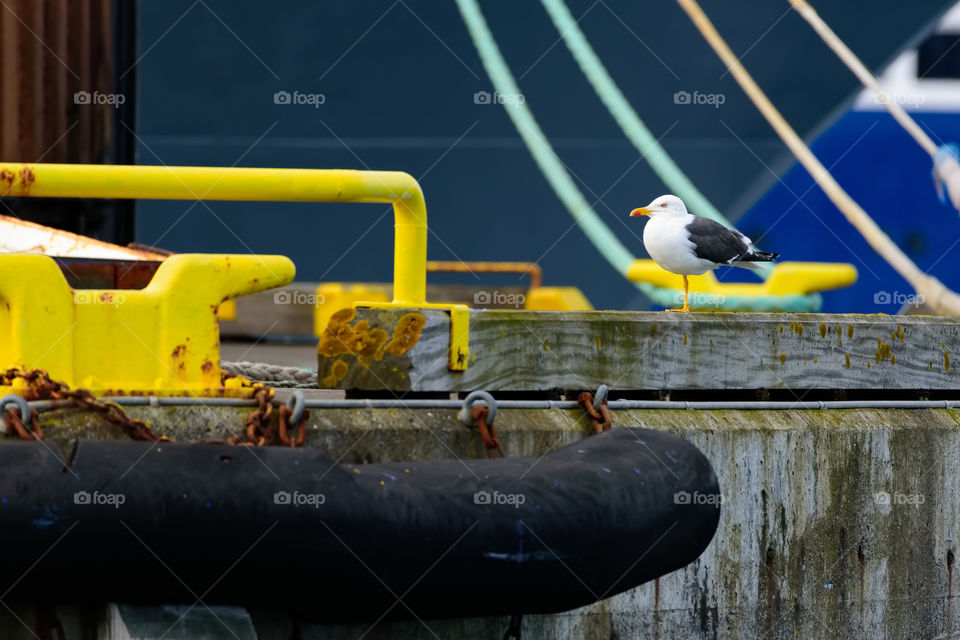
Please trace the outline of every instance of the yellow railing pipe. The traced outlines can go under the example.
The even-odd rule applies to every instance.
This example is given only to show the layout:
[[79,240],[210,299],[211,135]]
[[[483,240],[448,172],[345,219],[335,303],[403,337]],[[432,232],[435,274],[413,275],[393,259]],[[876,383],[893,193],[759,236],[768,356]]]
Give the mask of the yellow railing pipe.
[[420,306],[425,303],[427,221],[424,198],[418,182],[406,172],[349,170],[106,165],[0,163],[0,196],[196,200],[342,202],[380,202],[393,204],[395,220],[394,303]]

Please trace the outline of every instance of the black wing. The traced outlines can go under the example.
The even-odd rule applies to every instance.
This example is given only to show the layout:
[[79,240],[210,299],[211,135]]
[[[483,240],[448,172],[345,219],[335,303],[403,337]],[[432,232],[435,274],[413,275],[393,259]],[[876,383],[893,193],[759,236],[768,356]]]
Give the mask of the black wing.
[[729,264],[749,255],[751,252],[742,234],[735,230],[726,227],[708,218],[694,216],[694,220],[686,226],[690,240],[694,245],[695,255],[699,258],[722,264]]

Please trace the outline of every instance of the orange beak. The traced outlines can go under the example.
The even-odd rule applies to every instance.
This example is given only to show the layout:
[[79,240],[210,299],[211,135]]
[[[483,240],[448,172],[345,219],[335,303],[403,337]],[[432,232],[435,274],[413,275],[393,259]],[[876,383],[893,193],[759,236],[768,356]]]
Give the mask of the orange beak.
[[641,216],[650,215],[651,211],[646,207],[642,207],[633,210],[630,214],[630,217],[634,217]]

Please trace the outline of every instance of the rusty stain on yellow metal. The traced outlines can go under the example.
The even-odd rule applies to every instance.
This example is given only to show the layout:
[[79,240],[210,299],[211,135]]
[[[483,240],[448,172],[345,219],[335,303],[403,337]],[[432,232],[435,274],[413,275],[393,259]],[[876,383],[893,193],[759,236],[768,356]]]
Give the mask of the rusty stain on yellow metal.
[[242,384],[221,386],[218,309],[225,300],[290,283],[294,276],[294,264],[284,256],[181,254],[166,258],[147,287],[137,290],[105,290],[71,289],[53,258],[41,255],[0,255],[0,367],[40,368],[74,388],[83,387],[98,395],[110,393],[194,396],[250,394]]

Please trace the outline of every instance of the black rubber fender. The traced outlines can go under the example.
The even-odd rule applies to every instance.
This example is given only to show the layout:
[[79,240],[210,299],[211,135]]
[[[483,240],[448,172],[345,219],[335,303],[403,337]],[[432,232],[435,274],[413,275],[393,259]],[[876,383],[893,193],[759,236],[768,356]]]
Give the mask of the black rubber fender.
[[340,464],[318,449],[82,440],[77,442],[69,465],[50,443],[0,442],[0,578],[6,601],[195,603],[280,607],[306,619],[329,622],[375,620],[388,611],[388,617],[459,617],[564,611],[603,599],[685,566],[699,556],[714,537],[720,514],[719,484],[710,463],[695,446],[668,432],[616,427],[537,458],[395,462],[363,465]]

